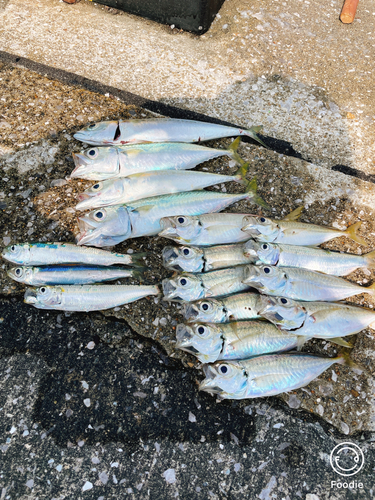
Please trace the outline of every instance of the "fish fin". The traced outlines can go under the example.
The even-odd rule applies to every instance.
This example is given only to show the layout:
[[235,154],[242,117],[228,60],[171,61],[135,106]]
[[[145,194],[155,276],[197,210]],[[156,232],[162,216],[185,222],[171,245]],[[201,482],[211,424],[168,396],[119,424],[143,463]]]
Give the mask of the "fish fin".
[[355,345],[351,343],[346,341],[341,337],[335,337],[331,338],[327,338],[328,341],[335,344],[352,349],[354,346]]
[[373,284],[367,287],[362,287],[364,292],[367,293],[368,293],[374,296],[375,298],[375,281]]
[[239,182],[244,185],[247,185],[248,183],[246,176],[248,172],[249,168],[249,163],[243,163],[240,167],[235,174],[235,175],[239,177]]
[[353,224],[343,233],[345,234],[349,237],[356,242],[360,244],[367,245],[366,241],[363,240],[357,233],[357,232],[363,222],[359,221],[354,224]]
[[139,280],[143,277],[145,272],[148,268],[146,267],[139,267],[141,268],[131,270],[132,276],[133,277]]
[[232,158],[240,165],[241,165],[245,164],[244,160],[241,158],[237,152],[237,150],[241,140],[241,137],[239,136],[229,145],[227,149],[230,153]]
[[374,268],[375,266],[375,250],[364,255],[365,261],[366,261],[366,265],[370,268]]
[[134,208],[134,212],[138,212],[143,211],[145,213],[147,213],[155,207],[156,206],[151,204],[149,205],[145,205],[138,207],[135,210]]
[[364,368],[350,359],[350,353],[342,351],[335,359],[337,360],[337,363],[348,366],[351,368],[357,369],[361,371],[365,371]]
[[285,221],[295,221],[299,219],[304,208],[304,206],[299,206],[301,207],[298,207],[288,214],[286,217],[281,220]]
[[261,131],[263,127],[261,126],[252,126],[251,128],[245,131],[244,130],[245,134],[252,138],[267,149],[269,149],[267,145],[261,140],[257,134]]
[[[239,341],[240,339],[238,335],[238,325],[236,321],[230,323],[230,326],[233,332],[237,338]],[[232,344],[236,342],[237,341],[233,342],[232,343]]]
[[254,203],[266,209],[266,210],[270,210],[270,208],[268,204],[257,194],[257,181],[255,176],[247,185],[245,192]]
[[142,260],[143,258],[148,256],[148,252],[140,252],[131,255],[131,265],[136,266],[134,267],[146,268]]
[[306,343],[310,340],[311,340],[312,337],[302,336],[304,335],[298,335],[297,338],[297,350],[300,351],[304,345]]

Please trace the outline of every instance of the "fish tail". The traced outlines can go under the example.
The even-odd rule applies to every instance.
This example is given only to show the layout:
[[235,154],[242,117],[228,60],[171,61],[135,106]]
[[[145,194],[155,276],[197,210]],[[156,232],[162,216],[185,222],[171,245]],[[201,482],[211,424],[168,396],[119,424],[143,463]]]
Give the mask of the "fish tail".
[[298,335],[297,338],[297,351],[300,351],[305,343],[309,341],[313,337],[302,336],[304,335]]
[[299,206],[301,207],[298,207],[288,214],[283,220],[286,221],[295,221],[299,219],[304,208],[304,206]]
[[247,194],[249,199],[252,199],[253,202],[259,206],[260,206],[266,209],[266,210],[270,210],[270,208],[268,204],[257,194],[257,181],[255,176],[251,181],[248,182],[245,192],[245,194]]
[[332,343],[351,349],[355,346],[351,343],[346,341],[341,337],[334,337],[325,339]]
[[357,232],[361,225],[361,221],[359,221],[354,224],[351,225],[344,233],[348,235],[351,239],[360,244],[367,245],[366,241],[363,240],[357,233]]
[[244,185],[247,185],[248,183],[246,176],[249,170],[249,163],[243,163],[238,170],[235,175],[239,178],[239,182]]
[[357,369],[363,371],[364,369],[359,365],[352,360],[350,358],[350,353],[342,351],[336,358],[332,358],[339,364],[345,365],[350,367],[351,368]]
[[131,255],[131,259],[130,264],[136,267],[145,268],[144,261],[143,263],[143,258],[147,257],[148,253],[146,252],[139,252],[141,253],[136,253]]
[[364,258],[366,262],[367,267],[372,268],[374,268],[375,266],[375,250],[364,255]]
[[233,159],[234,160],[240,165],[241,165],[245,163],[244,161],[237,152],[237,150],[239,146],[241,138],[239,135],[230,145],[229,145],[227,149]]
[[269,149],[267,145],[261,140],[257,134],[261,131],[263,127],[261,126],[254,126],[244,131],[244,135],[246,135],[252,138],[266,148]]
[[131,272],[132,277],[136,278],[136,279],[140,280],[143,278],[145,271],[149,268],[145,267],[140,267],[136,269],[132,269]]

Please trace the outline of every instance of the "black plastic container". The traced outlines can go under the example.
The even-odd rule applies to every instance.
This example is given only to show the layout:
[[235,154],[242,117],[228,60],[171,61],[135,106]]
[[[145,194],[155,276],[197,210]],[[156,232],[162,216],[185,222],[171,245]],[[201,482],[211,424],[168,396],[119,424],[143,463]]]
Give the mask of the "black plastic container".
[[208,30],[215,16],[225,0],[95,0],[95,2],[109,6],[162,23],[170,25],[175,25],[175,27],[198,34],[202,34]]

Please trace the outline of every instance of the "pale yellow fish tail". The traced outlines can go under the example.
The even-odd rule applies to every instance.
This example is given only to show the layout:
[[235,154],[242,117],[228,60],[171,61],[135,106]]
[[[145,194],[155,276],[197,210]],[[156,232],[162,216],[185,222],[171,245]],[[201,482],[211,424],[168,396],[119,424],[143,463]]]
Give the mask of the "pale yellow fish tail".
[[258,205],[268,210],[270,210],[270,208],[268,204],[257,194],[257,181],[255,176],[247,185],[245,192],[245,193],[249,195],[249,199],[252,199],[253,202]]
[[249,163],[243,163],[238,170],[235,175],[238,176],[239,180],[237,181],[244,185],[247,185],[248,183],[246,176],[248,172],[249,168]]
[[254,126],[249,129],[243,132],[247,133],[245,134],[251,137],[260,144],[266,148],[269,149],[267,145],[259,138],[257,134],[261,131],[263,127],[261,126]]
[[367,287],[362,287],[364,292],[367,293],[371,294],[374,298],[375,296],[375,283],[373,283],[373,284]]
[[375,266],[375,250],[364,255],[364,258],[366,262],[366,266],[370,268],[374,268]]
[[239,165],[241,165],[245,164],[245,162],[240,156],[237,152],[237,150],[239,146],[241,138],[239,135],[228,147],[227,150],[230,152],[231,156],[235,162],[236,161]]
[[336,358],[332,358],[339,364],[345,365],[351,367],[349,368],[354,368],[363,371],[364,369],[350,358],[350,353],[342,351]]
[[345,231],[344,232],[346,235],[356,242],[360,244],[367,245],[366,241],[363,240],[357,233],[357,232],[361,225],[361,221],[358,221],[358,222],[352,225]]
[[340,345],[340,346],[352,349],[354,346],[355,345],[351,343],[346,341],[341,337],[336,337],[332,338],[327,338],[328,341],[335,344]]
[[295,221],[299,219],[304,208],[304,206],[300,206],[295,209],[282,220],[287,221]]

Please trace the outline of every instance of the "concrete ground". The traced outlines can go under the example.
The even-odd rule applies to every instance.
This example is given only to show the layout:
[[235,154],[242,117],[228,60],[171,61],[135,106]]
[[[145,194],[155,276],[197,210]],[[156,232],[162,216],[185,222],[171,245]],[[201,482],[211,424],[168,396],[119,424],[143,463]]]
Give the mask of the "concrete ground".
[[[353,25],[339,23],[340,2],[226,1],[208,32],[200,37],[84,1],[72,6],[55,0],[0,0],[0,175],[1,245],[24,241],[73,241],[76,230],[75,196],[87,183],[64,180],[73,168],[71,153],[82,147],[71,135],[88,122],[116,118],[146,117],[159,108],[167,117],[194,112],[240,125],[263,125],[263,137],[270,150],[245,141],[238,152],[251,166],[249,177],[256,174],[260,193],[272,207],[272,216],[281,217],[300,204],[306,206],[302,220],[342,228],[362,219],[361,235],[368,244],[364,247],[340,237],[326,247],[360,254],[374,249],[374,164],[373,23],[375,14],[369,3],[361,2]],[[174,352],[174,328],[181,319],[179,308],[149,299],[100,314],[44,313],[22,304],[23,288],[7,279],[5,262],[1,272],[0,341],[0,499],[26,499],[193,498],[305,499],[313,500],[374,497],[374,330],[367,329],[357,335],[351,357],[365,369],[362,373],[343,368],[330,370],[305,389],[267,400],[219,403],[196,389],[202,374],[194,358]],[[349,489],[330,465],[330,453],[337,444],[347,441],[359,445],[364,455],[364,466]],[[159,237],[127,241],[117,247],[120,252],[149,250],[146,284],[158,282],[169,273],[160,269],[160,251],[167,242]],[[338,350],[331,343],[311,342],[304,349],[333,356]],[[365,269],[349,275],[349,279],[366,286],[374,281],[374,271]],[[220,159],[199,167],[221,173],[234,171],[228,160]],[[349,301],[372,308],[375,302],[367,293]],[[243,201],[229,210],[253,212],[255,207]],[[229,140],[211,142],[212,146],[227,147]],[[232,193],[241,189],[227,186]]]

